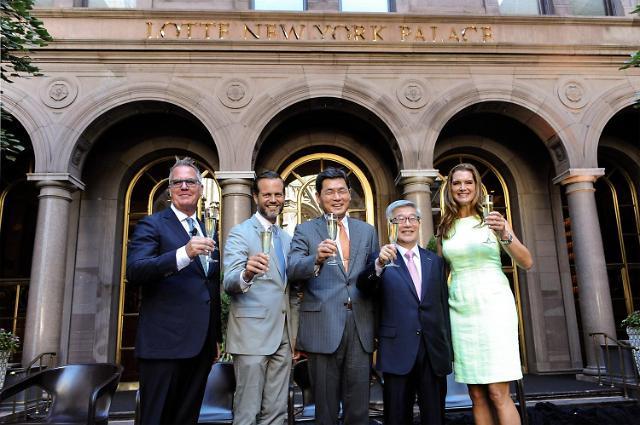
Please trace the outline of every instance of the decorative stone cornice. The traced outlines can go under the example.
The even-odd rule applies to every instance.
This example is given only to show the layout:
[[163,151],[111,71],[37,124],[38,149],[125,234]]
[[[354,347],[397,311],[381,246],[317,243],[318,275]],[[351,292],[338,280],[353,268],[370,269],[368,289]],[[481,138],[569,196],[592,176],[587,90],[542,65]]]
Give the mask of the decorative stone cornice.
[[439,176],[438,170],[434,169],[402,169],[398,175],[395,180],[395,185],[402,184],[403,180],[412,178],[419,179],[423,179],[427,182],[431,182],[438,178]]
[[600,176],[604,175],[605,171],[604,168],[571,168],[557,176],[553,179],[553,183],[556,184],[567,185],[572,183],[587,182],[595,182]]
[[71,185],[75,188],[79,190],[84,190],[85,184],[81,181],[71,174],[67,173],[27,173],[27,180],[30,181],[40,182],[42,184],[46,184],[46,182],[50,182],[67,183]]
[[235,179],[243,180],[241,179],[251,180],[255,179],[256,175],[254,171],[250,170],[251,171],[218,171],[214,173],[216,180],[225,180],[232,179],[237,180]]

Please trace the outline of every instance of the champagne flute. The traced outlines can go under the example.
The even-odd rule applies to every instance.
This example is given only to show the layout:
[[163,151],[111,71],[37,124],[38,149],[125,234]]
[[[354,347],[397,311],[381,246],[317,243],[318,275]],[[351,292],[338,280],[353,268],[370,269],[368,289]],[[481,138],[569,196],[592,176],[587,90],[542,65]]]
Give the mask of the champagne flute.
[[[397,243],[399,228],[399,223],[392,221],[394,220],[389,220],[387,224],[388,224],[388,234],[390,243],[395,245]],[[393,259],[384,265],[384,268],[391,267],[400,267]]]
[[[204,221],[205,225],[205,230],[208,237],[213,239],[214,234],[217,226],[217,220],[214,216],[211,211],[207,210],[205,212],[205,217]],[[213,257],[213,255],[217,248],[215,245],[214,248],[209,254],[207,258],[209,262],[213,263],[217,263],[219,261]]]
[[[488,194],[484,196],[484,200],[482,206],[483,220],[485,220],[488,215],[493,211],[493,206],[494,204],[493,199],[493,195]],[[490,231],[492,230],[488,229],[487,238],[483,243],[490,244],[496,243],[491,238]],[[486,221],[484,224],[486,225]]]
[[[327,227],[329,239],[336,241],[338,234],[338,220],[336,215],[332,213],[329,213],[327,219]],[[329,265],[337,266],[336,255],[337,254],[333,254],[330,259],[326,261],[326,264]]]
[[[263,254],[269,255],[271,250],[272,238],[272,232],[270,228],[260,232],[261,246],[261,250]],[[270,278],[267,271],[265,273],[255,279],[262,280],[270,280]]]

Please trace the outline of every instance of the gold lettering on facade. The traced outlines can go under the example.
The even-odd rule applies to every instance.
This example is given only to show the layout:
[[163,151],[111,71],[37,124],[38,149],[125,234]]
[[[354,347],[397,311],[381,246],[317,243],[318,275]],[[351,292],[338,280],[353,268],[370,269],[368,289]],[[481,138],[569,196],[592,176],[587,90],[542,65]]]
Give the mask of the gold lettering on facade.
[[165,39],[166,35],[165,28],[168,26],[174,26],[174,27],[176,31],[176,38],[180,38],[181,29],[181,25],[176,23],[171,22],[167,22],[162,25],[162,26],[160,30],[160,37]]
[[219,39],[225,39],[225,35],[228,35],[229,33],[229,28],[230,24],[228,23],[219,23]]
[[401,31],[400,33],[401,39],[402,42],[406,41],[406,38],[410,35],[411,31],[410,32],[410,27],[405,25],[404,25],[399,26],[399,27]]
[[345,30],[346,34],[346,39],[350,41],[352,37],[350,27],[346,25],[339,25],[334,28],[334,33],[337,28],[342,28]]
[[267,32],[267,39],[271,40],[272,39],[277,38],[276,30],[277,28],[276,24],[266,24]]
[[381,31],[385,28],[387,28],[384,26],[373,25],[371,26],[372,30],[372,41],[376,41],[380,40],[384,41],[384,39],[382,36]]
[[484,26],[480,27],[482,31],[482,41],[485,42],[492,40],[492,30],[491,26]]
[[449,40],[454,40],[458,42],[460,41],[460,39],[456,32],[455,28],[452,27],[450,31]]
[[296,40],[299,40],[300,38],[304,33],[305,25],[300,25],[299,33],[295,26],[296,25],[292,25],[288,32],[287,32],[286,28],[284,24],[279,24],[285,39],[288,40],[290,35],[293,33],[294,36]]
[[255,24],[256,28],[256,29],[255,33],[246,23],[244,25],[243,36],[246,41],[247,37],[247,33],[251,34],[252,35],[254,39],[260,39],[260,31],[262,24]]
[[208,40],[210,39],[210,35],[209,31],[210,27],[214,25],[214,23],[212,22],[208,22],[200,25],[204,25],[205,29],[205,39]]
[[191,39],[192,37],[192,26],[198,26],[201,24],[197,23],[186,23],[182,24],[187,27],[186,28],[187,39]]
[[468,41],[467,37],[466,36],[467,31],[472,30],[476,32],[477,32],[477,30],[476,26],[467,26],[461,30],[461,36],[463,41]]
[[[338,24],[330,23],[306,24],[293,23],[217,22],[181,22],[169,21],[163,22],[145,21],[145,39],[152,39],[179,38],[208,40],[212,39],[223,40],[227,39],[240,40],[283,40],[295,42],[301,40],[332,40],[372,42],[385,41],[385,35],[383,31],[388,27],[381,25],[366,25],[342,23]],[[465,26],[447,26],[442,29],[437,25],[433,25],[423,28],[419,25],[402,24],[398,26],[399,34],[394,34],[391,41],[396,41],[413,43],[426,42],[438,43],[473,42],[490,42],[494,40],[492,26],[469,25]],[[310,24],[313,29],[305,33]],[[199,27],[205,27],[203,32]]]
[[331,25],[325,25],[325,30],[323,31],[320,27],[320,25],[314,25],[314,26],[318,31],[320,34],[322,40],[326,39],[325,38],[325,34],[327,34],[331,29],[331,34],[333,39],[335,39],[334,27]]

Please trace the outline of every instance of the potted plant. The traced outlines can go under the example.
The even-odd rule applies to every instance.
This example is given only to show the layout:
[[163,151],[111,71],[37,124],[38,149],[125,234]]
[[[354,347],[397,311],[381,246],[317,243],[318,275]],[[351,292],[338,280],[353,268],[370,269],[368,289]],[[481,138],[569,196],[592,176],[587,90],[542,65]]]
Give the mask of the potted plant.
[[628,315],[621,323],[622,326],[626,328],[626,331],[629,337],[629,342],[634,348],[634,357],[637,370],[640,371],[640,310],[636,310]]
[[0,388],[2,388],[4,384],[7,368],[8,362],[12,354],[16,352],[19,347],[20,342],[19,338],[11,332],[0,328]]

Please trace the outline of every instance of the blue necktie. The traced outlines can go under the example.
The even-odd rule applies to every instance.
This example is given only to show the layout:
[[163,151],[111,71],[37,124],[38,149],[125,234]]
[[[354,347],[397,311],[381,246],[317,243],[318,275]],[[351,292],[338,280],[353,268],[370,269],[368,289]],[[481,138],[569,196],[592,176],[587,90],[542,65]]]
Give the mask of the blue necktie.
[[[196,236],[198,235],[198,231],[196,230],[195,223],[194,219],[190,217],[187,217],[186,220],[189,227],[189,235],[192,236]],[[199,255],[199,259],[206,275],[208,271],[208,261],[205,255]]]
[[273,239],[274,248],[276,252],[276,258],[278,262],[280,275],[283,281],[285,280],[286,268],[286,264],[284,256],[284,253],[280,236],[280,229],[276,225],[272,225],[271,227]]

